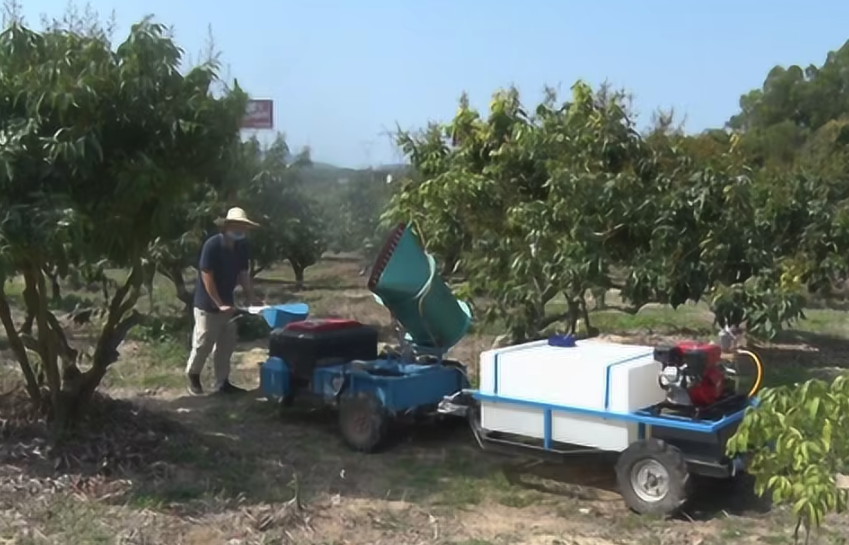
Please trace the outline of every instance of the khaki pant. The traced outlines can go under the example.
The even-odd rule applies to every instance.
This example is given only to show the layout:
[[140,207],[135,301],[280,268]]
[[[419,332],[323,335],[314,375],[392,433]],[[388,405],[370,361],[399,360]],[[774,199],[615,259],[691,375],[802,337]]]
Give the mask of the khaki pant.
[[191,350],[186,367],[186,374],[200,374],[208,358],[212,353],[215,379],[215,388],[219,388],[228,381],[231,367],[231,358],[237,343],[237,331],[236,324],[232,321],[233,315],[229,313],[214,313],[194,308],[194,325]]

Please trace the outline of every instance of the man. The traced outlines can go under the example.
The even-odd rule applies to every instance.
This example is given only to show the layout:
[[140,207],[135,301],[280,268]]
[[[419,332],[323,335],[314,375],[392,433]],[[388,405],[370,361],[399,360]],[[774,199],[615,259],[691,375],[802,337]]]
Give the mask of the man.
[[236,393],[245,391],[231,384],[229,379],[231,358],[237,344],[237,333],[234,321],[234,293],[237,283],[241,285],[248,300],[253,303],[254,297],[249,271],[249,252],[246,237],[248,231],[259,225],[249,219],[243,209],[235,207],[228,210],[226,217],[215,221],[221,228],[221,232],[208,238],[202,247],[198,268],[198,274],[194,294],[194,326],[191,350],[186,367],[189,392],[194,395],[203,395],[200,375],[207,359],[212,353],[215,379],[215,391],[222,393]]

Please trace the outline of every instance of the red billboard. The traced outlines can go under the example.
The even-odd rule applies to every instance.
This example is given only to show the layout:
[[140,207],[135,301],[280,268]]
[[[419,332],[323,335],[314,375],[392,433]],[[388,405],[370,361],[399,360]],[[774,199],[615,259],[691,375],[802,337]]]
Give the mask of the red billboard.
[[270,99],[257,99],[248,101],[245,115],[242,121],[241,129],[273,129],[274,125],[273,110],[273,101]]

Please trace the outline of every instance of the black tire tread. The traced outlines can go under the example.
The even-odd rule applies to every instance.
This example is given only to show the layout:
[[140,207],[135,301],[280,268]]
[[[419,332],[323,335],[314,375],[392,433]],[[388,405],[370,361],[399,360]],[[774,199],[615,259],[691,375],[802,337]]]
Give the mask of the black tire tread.
[[[616,473],[620,491],[627,506],[632,510],[640,514],[663,516],[670,516],[679,512],[689,500],[692,493],[693,483],[684,456],[678,448],[659,439],[651,438],[631,444],[626,450],[622,452],[616,465]],[[638,462],[649,457],[662,464],[669,474],[670,481],[669,492],[665,498],[655,503],[649,503],[642,500],[638,497],[631,487],[631,475],[632,467]]]
[[[386,413],[378,399],[370,394],[360,394],[349,396],[343,395],[339,402],[339,426],[341,434],[346,444],[355,451],[365,453],[377,452],[386,440],[388,425],[388,419]],[[365,437],[358,437],[349,433],[347,420],[353,412],[361,411],[366,410],[371,411],[373,423],[370,433]]]

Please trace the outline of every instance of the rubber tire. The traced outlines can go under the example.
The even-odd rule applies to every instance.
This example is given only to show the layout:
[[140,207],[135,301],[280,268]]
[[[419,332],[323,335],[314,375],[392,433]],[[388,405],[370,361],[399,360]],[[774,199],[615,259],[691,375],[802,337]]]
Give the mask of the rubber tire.
[[[386,439],[389,420],[385,410],[380,402],[374,395],[366,393],[347,396],[343,395],[339,402],[339,412],[338,410],[340,432],[346,444],[355,451],[366,453],[372,453],[379,449]],[[365,429],[358,429],[358,424],[363,423],[363,418],[368,425]]]
[[[682,452],[677,448],[659,439],[650,438],[631,444],[620,456],[616,465],[616,473],[620,492],[627,506],[633,511],[639,514],[666,517],[673,515],[680,511],[689,499],[692,493],[693,484]],[[637,495],[631,484],[631,476],[632,470],[636,464],[647,459],[654,460],[664,467],[669,476],[669,484],[667,494],[660,500],[653,502],[646,502]]]

